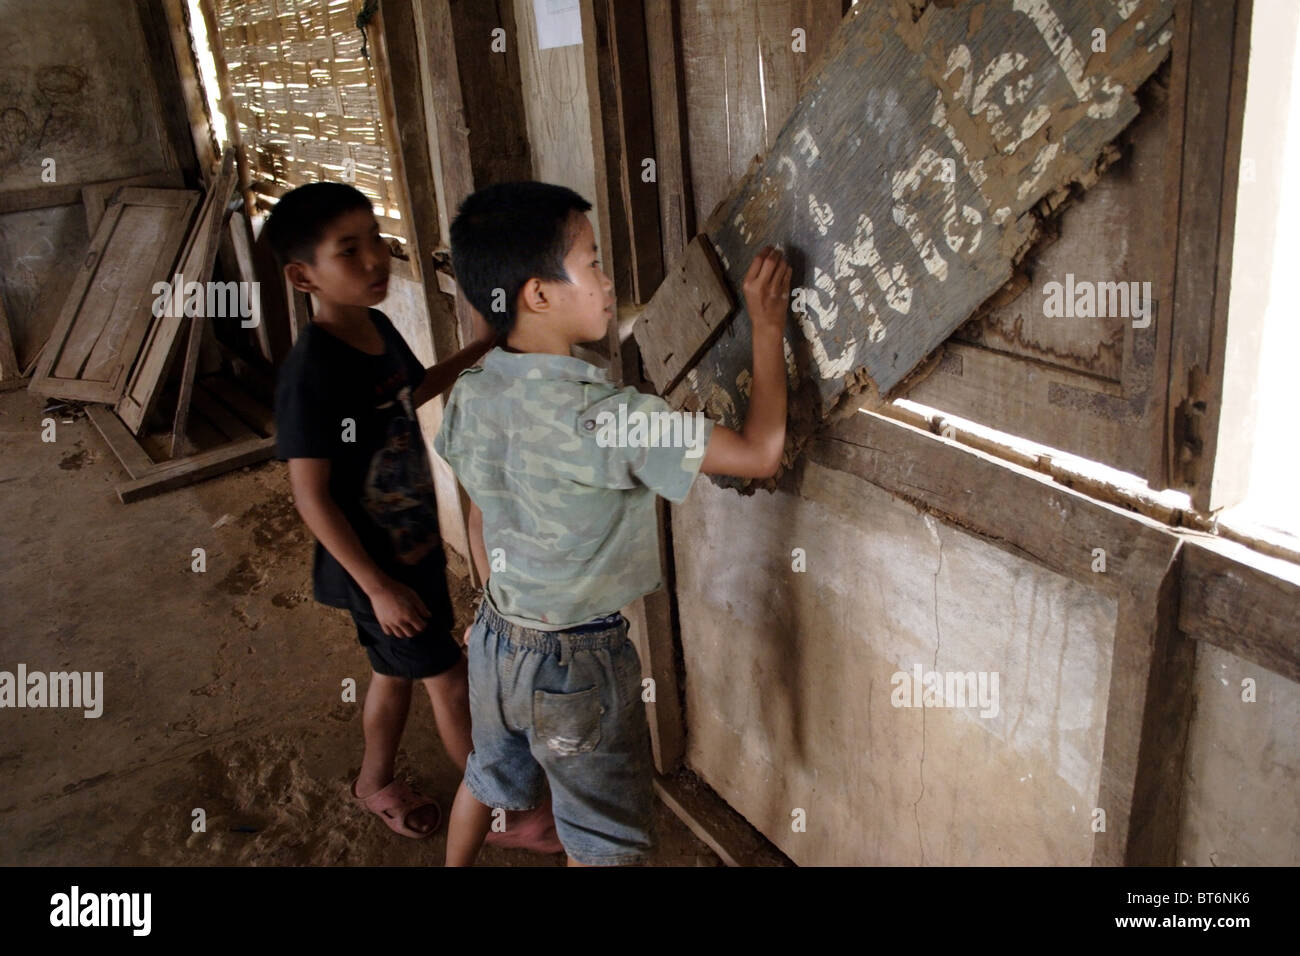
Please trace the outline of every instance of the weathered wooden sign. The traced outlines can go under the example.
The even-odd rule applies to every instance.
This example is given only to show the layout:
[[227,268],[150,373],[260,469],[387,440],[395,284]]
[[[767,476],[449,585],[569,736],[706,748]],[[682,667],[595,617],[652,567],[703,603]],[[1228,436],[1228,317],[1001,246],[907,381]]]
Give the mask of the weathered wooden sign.
[[[817,424],[836,410],[899,393],[906,380],[947,337],[1001,287],[1070,183],[1093,183],[1098,157],[1139,111],[1133,93],[1170,50],[1173,0],[989,0],[942,8],[931,4],[915,22],[909,0],[867,0],[854,8],[830,43],[824,61],[766,157],[757,162],[705,225],[732,287],[738,290],[753,254],[766,243],[782,243],[796,269],[792,324],[785,341],[791,384],[790,457]],[[751,357],[750,325],[741,302],[737,317],[670,394],[669,399],[736,427],[743,420]],[[655,348],[654,338],[637,331],[642,350]]]

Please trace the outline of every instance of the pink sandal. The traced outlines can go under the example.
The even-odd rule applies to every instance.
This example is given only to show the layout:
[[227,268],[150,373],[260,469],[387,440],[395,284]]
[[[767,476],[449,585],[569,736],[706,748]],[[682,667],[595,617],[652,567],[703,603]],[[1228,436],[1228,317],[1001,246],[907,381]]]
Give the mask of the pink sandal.
[[[436,832],[442,821],[441,811],[436,802],[416,792],[403,781],[395,779],[387,786],[365,798],[357,797],[355,787],[356,781],[349,785],[348,794],[354,804],[381,817],[387,826],[396,833],[412,839],[426,839]],[[426,806],[433,806],[437,812],[435,823],[427,832],[418,831],[407,825],[406,821],[412,812]]]

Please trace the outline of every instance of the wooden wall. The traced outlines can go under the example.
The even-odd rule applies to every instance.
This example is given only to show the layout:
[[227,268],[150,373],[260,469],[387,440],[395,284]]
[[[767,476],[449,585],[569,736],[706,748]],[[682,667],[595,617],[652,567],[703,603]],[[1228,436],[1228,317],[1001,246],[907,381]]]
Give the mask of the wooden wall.
[[[848,5],[840,0],[681,0],[679,32],[686,112],[688,168],[694,195],[693,212],[698,227],[747,170],[752,159],[770,146],[797,101],[803,77],[812,69]],[[797,30],[802,30],[802,52],[796,52]]]

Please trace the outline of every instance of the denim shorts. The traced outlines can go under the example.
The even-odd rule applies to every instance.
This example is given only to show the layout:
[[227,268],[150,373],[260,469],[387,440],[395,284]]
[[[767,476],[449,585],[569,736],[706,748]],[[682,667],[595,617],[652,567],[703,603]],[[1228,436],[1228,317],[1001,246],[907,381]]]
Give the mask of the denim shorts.
[[560,632],[534,630],[503,619],[485,597],[480,606],[468,640],[469,689],[473,748],[466,767],[465,786],[484,805],[511,810],[529,810],[542,802],[544,781],[549,782],[557,834],[569,857],[591,866],[643,863],[653,845],[652,822],[653,795],[649,729],[641,693],[641,668],[637,651],[628,637],[628,622],[619,614]]

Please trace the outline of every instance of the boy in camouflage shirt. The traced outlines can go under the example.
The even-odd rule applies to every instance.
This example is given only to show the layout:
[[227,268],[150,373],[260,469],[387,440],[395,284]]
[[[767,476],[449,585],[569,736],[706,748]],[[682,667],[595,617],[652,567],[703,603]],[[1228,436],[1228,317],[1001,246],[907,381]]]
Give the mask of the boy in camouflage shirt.
[[640,663],[619,609],[661,586],[655,496],[682,502],[698,473],[767,478],[780,466],[786,418],[786,383],[782,341],[792,272],[779,253],[767,247],[756,256],[744,281],[744,295],[753,326],[753,385],[745,426],[738,432],[672,411],[663,399],[611,384],[603,371],[570,355],[571,345],[603,339],[615,312],[613,282],[600,270],[587,201],[562,186],[525,182],[491,185],[465,200],[451,229],[453,263],[461,290],[506,342],[456,380],[434,448],[451,466],[470,497],[471,552],[487,588],[468,638],[473,747],[449,821],[447,865],[470,865],[499,810],[524,810],[538,805],[549,782],[557,831],[572,866],[641,863],[651,848],[652,778]]

